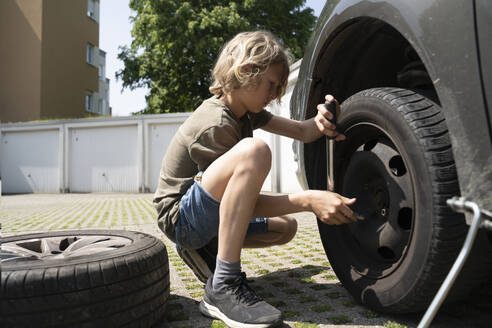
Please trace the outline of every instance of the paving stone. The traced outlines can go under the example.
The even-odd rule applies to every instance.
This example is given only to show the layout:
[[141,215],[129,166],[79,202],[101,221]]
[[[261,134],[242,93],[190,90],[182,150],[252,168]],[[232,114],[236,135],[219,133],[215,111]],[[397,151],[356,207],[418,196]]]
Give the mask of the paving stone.
[[[289,244],[263,249],[245,249],[242,254],[242,267],[251,281],[251,286],[268,302],[278,307],[284,314],[284,327],[306,328],[311,327],[415,327],[420,319],[421,315],[392,316],[376,313],[356,303],[339,282],[326,257],[318,233],[315,217],[310,213],[299,213],[294,215],[298,223],[298,234]],[[167,247],[170,262],[171,296],[168,303],[167,316],[158,327],[224,327],[219,322],[202,316],[197,309],[203,294],[203,286],[193,275],[191,271],[177,255],[174,244],[159,230],[152,202],[153,194],[29,194],[5,196],[0,197],[0,209],[2,224],[2,235],[7,236],[15,234],[50,230],[103,228],[141,231],[155,236],[164,242]],[[489,324],[490,320],[483,319],[473,310],[458,316],[449,307],[444,309],[451,313],[440,314],[431,327],[483,327]],[[487,310],[483,316],[491,312],[490,303]]]

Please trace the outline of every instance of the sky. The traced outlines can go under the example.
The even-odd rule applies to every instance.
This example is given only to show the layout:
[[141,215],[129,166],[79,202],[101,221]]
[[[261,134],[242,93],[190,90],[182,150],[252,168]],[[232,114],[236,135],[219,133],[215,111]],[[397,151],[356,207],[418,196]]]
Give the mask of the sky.
[[[100,0],[99,44],[99,48],[106,52],[106,77],[110,79],[110,104],[113,116],[127,116],[145,107],[145,96],[149,90],[143,88],[139,88],[132,90],[126,88],[122,90],[122,85],[121,81],[116,81],[115,73],[123,68],[123,63],[117,58],[119,46],[130,45],[131,41],[131,30],[132,26],[129,17],[133,14],[128,6],[129,0]],[[323,0],[307,0],[305,6],[313,9],[316,16],[320,14],[325,1]]]

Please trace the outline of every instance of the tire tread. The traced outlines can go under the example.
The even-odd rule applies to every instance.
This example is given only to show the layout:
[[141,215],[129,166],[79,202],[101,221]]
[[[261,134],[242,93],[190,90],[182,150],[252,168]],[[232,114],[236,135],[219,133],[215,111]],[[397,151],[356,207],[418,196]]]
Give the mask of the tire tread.
[[[135,238],[144,245],[140,251],[133,251],[117,257],[110,256],[99,261],[91,261],[89,256],[88,262],[56,267],[49,267],[18,270],[14,268],[2,273],[2,295],[1,304],[3,313],[0,319],[0,326],[30,327],[34,321],[39,327],[54,326],[94,327],[109,326],[122,326],[130,323],[139,327],[149,327],[162,317],[170,291],[169,263],[166,249],[163,243],[152,236]],[[146,318],[139,324],[134,317]]]
[[[418,311],[423,309],[429,304],[452,266],[463,243],[467,228],[463,215],[453,212],[446,204],[447,199],[460,194],[458,181],[451,142],[445,119],[439,107],[426,97],[413,90],[394,88],[389,87],[363,90],[347,99],[344,104],[370,98],[376,98],[381,102],[390,106],[400,113],[417,138],[426,161],[426,165],[432,177],[434,227],[432,233],[431,246],[424,266],[414,288],[401,300],[396,304],[380,310],[393,313],[405,313]],[[491,256],[483,266],[485,270],[480,270],[472,265],[466,266],[455,285],[448,299],[452,301],[463,297],[469,293],[471,287],[478,284],[490,269],[492,261]]]

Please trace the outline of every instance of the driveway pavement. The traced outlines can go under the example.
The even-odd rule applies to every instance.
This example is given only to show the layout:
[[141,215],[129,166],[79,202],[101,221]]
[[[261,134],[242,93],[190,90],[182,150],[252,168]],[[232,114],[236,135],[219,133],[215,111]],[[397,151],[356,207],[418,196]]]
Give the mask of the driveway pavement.
[[[392,328],[415,327],[423,314],[393,316],[376,313],[356,303],[339,282],[326,257],[318,234],[315,217],[310,213],[295,214],[299,227],[297,235],[289,244],[265,249],[246,249],[242,256],[242,268],[252,281],[251,286],[268,302],[282,310],[285,318],[284,327],[308,328],[315,327],[381,327]],[[84,229],[93,228],[135,230],[151,234],[162,240],[167,247],[170,262],[171,294],[167,307],[166,316],[159,327],[226,327],[222,323],[202,316],[197,309],[203,294],[203,286],[178,256],[173,245],[157,227],[151,194],[31,194],[0,197],[0,214],[3,236],[28,232],[67,229]],[[492,327],[492,295],[490,287],[479,292],[469,301],[443,307],[431,327]]]

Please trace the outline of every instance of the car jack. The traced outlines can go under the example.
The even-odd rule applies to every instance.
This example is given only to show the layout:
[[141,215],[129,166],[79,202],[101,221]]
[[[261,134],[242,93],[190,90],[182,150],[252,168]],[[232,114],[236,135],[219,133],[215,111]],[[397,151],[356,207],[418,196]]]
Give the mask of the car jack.
[[420,322],[417,328],[425,328],[429,327],[431,323],[454,283],[469,255],[478,232],[481,227],[492,231],[492,219],[491,212],[480,209],[478,205],[461,197],[455,197],[447,200],[447,204],[454,210],[461,213],[468,212],[473,212],[473,218],[469,229],[463,246],[456,260],[447,276],[433,300]]

